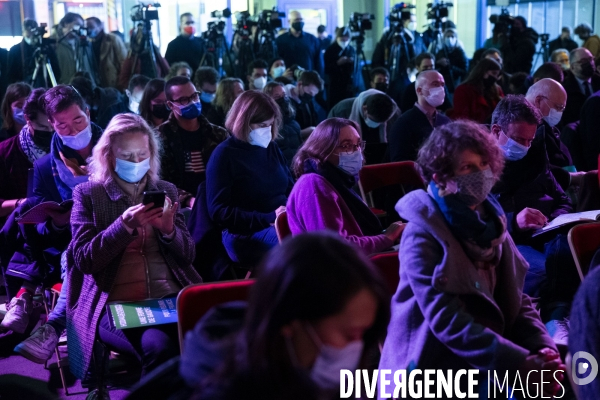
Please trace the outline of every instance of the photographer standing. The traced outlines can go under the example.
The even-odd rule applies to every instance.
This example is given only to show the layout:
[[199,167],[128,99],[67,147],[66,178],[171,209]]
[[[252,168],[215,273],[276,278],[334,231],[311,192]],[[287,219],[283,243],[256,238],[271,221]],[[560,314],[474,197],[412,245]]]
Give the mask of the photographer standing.
[[456,30],[449,28],[444,33],[443,45],[441,50],[436,55],[436,64],[437,70],[443,75],[447,88],[450,93],[454,93],[455,88],[467,77],[467,58],[465,53],[459,43]]
[[512,27],[508,39],[504,44],[501,50],[505,60],[504,71],[510,74],[518,72],[524,72],[529,74],[531,72],[533,59],[536,51],[536,46],[539,36],[537,32],[531,28],[527,28],[527,22],[525,18],[521,16],[516,16],[512,22]]
[[127,50],[122,40],[117,36],[111,33],[105,33],[103,24],[97,17],[91,17],[86,19],[88,35],[92,40],[92,46],[94,54],[99,63],[99,71],[100,73],[98,85],[102,87],[110,87],[120,89],[125,89],[118,87],[118,80],[123,63],[127,55]]
[[324,57],[325,63],[325,72],[329,79],[329,85],[327,97],[331,109],[340,101],[355,96],[354,80],[354,62],[356,55],[355,49],[350,45],[350,30],[346,27],[341,27],[336,30],[336,41],[326,49]]
[[192,72],[197,70],[205,52],[205,44],[203,39],[195,36],[196,31],[194,18],[191,13],[185,13],[180,16],[180,35],[178,36],[168,44],[165,56],[166,61],[171,65],[177,62],[187,62],[193,70]]
[[[31,81],[36,68],[36,59],[34,55],[38,48],[46,54],[49,60],[56,79],[60,79],[60,67],[55,53],[51,46],[47,45],[42,37],[42,32],[38,30],[38,25],[36,21],[27,18],[23,21],[22,26],[23,40],[19,43],[10,48],[8,55],[8,83],[22,82],[31,83],[33,87],[51,87],[51,81],[49,77],[45,83],[43,71],[38,72],[35,83]],[[43,68],[47,68],[44,64]]]
[[318,72],[322,77],[323,73],[323,61],[321,54],[320,42],[314,35],[303,31],[304,25],[302,15],[297,11],[293,11],[289,13],[290,30],[276,38],[277,47],[280,57],[284,60],[285,64],[291,66],[295,64],[307,70],[312,70]]
[[60,20],[58,32],[61,36],[58,40],[56,50],[56,54],[60,68],[61,74],[57,82],[68,85],[77,72],[87,72],[94,86],[98,85],[97,64],[93,52],[91,44],[88,40],[83,18],[78,14],[69,12]]

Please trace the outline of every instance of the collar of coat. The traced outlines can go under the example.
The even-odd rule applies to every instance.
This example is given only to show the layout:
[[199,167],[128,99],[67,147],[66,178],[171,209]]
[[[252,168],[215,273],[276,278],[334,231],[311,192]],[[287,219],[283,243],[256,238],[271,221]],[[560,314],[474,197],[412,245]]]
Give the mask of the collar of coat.
[[[114,178],[110,177],[104,182],[103,186],[107,193],[111,201],[117,201],[122,198],[126,196],[126,194],[121,188]],[[149,178],[148,178],[146,183],[145,190],[148,191],[154,191],[159,190],[155,181]]]

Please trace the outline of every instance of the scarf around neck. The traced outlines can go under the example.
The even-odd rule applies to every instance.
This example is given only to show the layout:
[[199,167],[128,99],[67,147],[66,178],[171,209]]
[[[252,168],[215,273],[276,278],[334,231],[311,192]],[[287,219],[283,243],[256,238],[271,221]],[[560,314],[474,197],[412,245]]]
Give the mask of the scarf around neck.
[[49,147],[45,147],[39,146],[34,142],[30,132],[29,127],[25,125],[19,134],[19,143],[22,150],[28,159],[32,164],[37,160],[49,153],[50,149]]

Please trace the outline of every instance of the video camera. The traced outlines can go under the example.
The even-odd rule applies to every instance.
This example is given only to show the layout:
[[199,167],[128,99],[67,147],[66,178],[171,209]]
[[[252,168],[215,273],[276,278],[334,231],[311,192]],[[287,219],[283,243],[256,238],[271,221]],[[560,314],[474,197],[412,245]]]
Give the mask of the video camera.
[[413,5],[402,2],[395,5],[392,9],[388,18],[390,22],[401,22],[405,20],[410,20],[413,13],[409,10],[417,8]]
[[489,17],[489,21],[495,25],[494,29],[498,31],[498,33],[502,33],[508,36],[509,35],[514,21],[514,17],[512,17],[507,9],[503,8],[500,14],[493,14]]
[[428,20],[441,21],[441,19],[449,17],[448,7],[453,7],[453,2],[446,2],[442,1],[438,3],[431,3],[427,4],[428,9],[426,15]]
[[283,23],[282,18],[285,18],[285,12],[279,11],[275,7],[270,10],[264,10],[259,14],[258,21],[258,25],[259,29],[269,31],[273,31],[283,27]]
[[149,4],[140,3],[140,4],[133,6],[131,9],[130,15],[133,22],[141,21],[148,22],[154,20],[159,20],[157,7],[158,8],[162,7],[159,3]]
[[235,15],[237,21],[236,28],[236,33],[243,38],[248,38],[251,34],[251,28],[257,25],[256,21],[251,20],[251,14],[247,11],[242,11],[240,12],[236,12]]
[[212,11],[209,15],[213,18],[218,18],[218,21],[214,21],[208,22],[207,27],[207,31],[203,32],[202,35],[203,39],[207,40],[214,39],[223,35],[224,31],[226,27],[226,22],[221,18],[230,18],[232,14],[230,10],[227,8],[223,10]]
[[376,18],[373,14],[353,12],[350,16],[348,26],[351,32],[362,33],[367,30],[372,30],[372,22],[370,22]]
[[228,8],[225,9],[221,11],[218,10],[214,11],[211,12],[210,15],[212,18],[216,18],[220,19],[225,18],[230,18],[232,14],[230,9]]

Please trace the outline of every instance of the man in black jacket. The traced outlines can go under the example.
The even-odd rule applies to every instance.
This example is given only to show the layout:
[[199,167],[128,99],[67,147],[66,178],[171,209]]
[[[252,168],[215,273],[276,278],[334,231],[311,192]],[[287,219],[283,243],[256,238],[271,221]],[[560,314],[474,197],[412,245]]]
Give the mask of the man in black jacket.
[[533,58],[536,51],[536,46],[539,36],[537,32],[531,28],[528,28],[526,19],[518,15],[514,20],[509,38],[501,49],[504,57],[504,70],[508,73],[524,72],[531,73]]
[[445,98],[445,84],[443,76],[436,71],[430,70],[419,73],[416,82],[416,88],[417,102],[393,124],[388,136],[390,158],[392,162],[399,161],[415,161],[420,147],[425,140],[429,137],[434,128],[451,122],[449,118],[437,111],[436,107],[443,103]]
[[565,49],[570,52],[578,47],[577,43],[571,39],[571,29],[568,27],[563,27],[560,36],[553,40],[549,42],[549,46],[548,51],[551,55],[555,50],[561,49]]
[[171,65],[177,62],[187,62],[194,72],[199,67],[205,51],[205,44],[202,38],[194,36],[196,32],[195,23],[192,13],[185,13],[180,16],[180,34],[168,44],[165,56],[166,61]]
[[565,125],[576,121],[580,119],[580,112],[586,100],[594,93],[600,90],[600,75],[595,71],[596,67],[592,53],[588,50],[584,48],[577,48],[570,53],[570,60],[571,70],[566,72],[563,84],[568,96],[565,110],[560,123],[561,127]]

